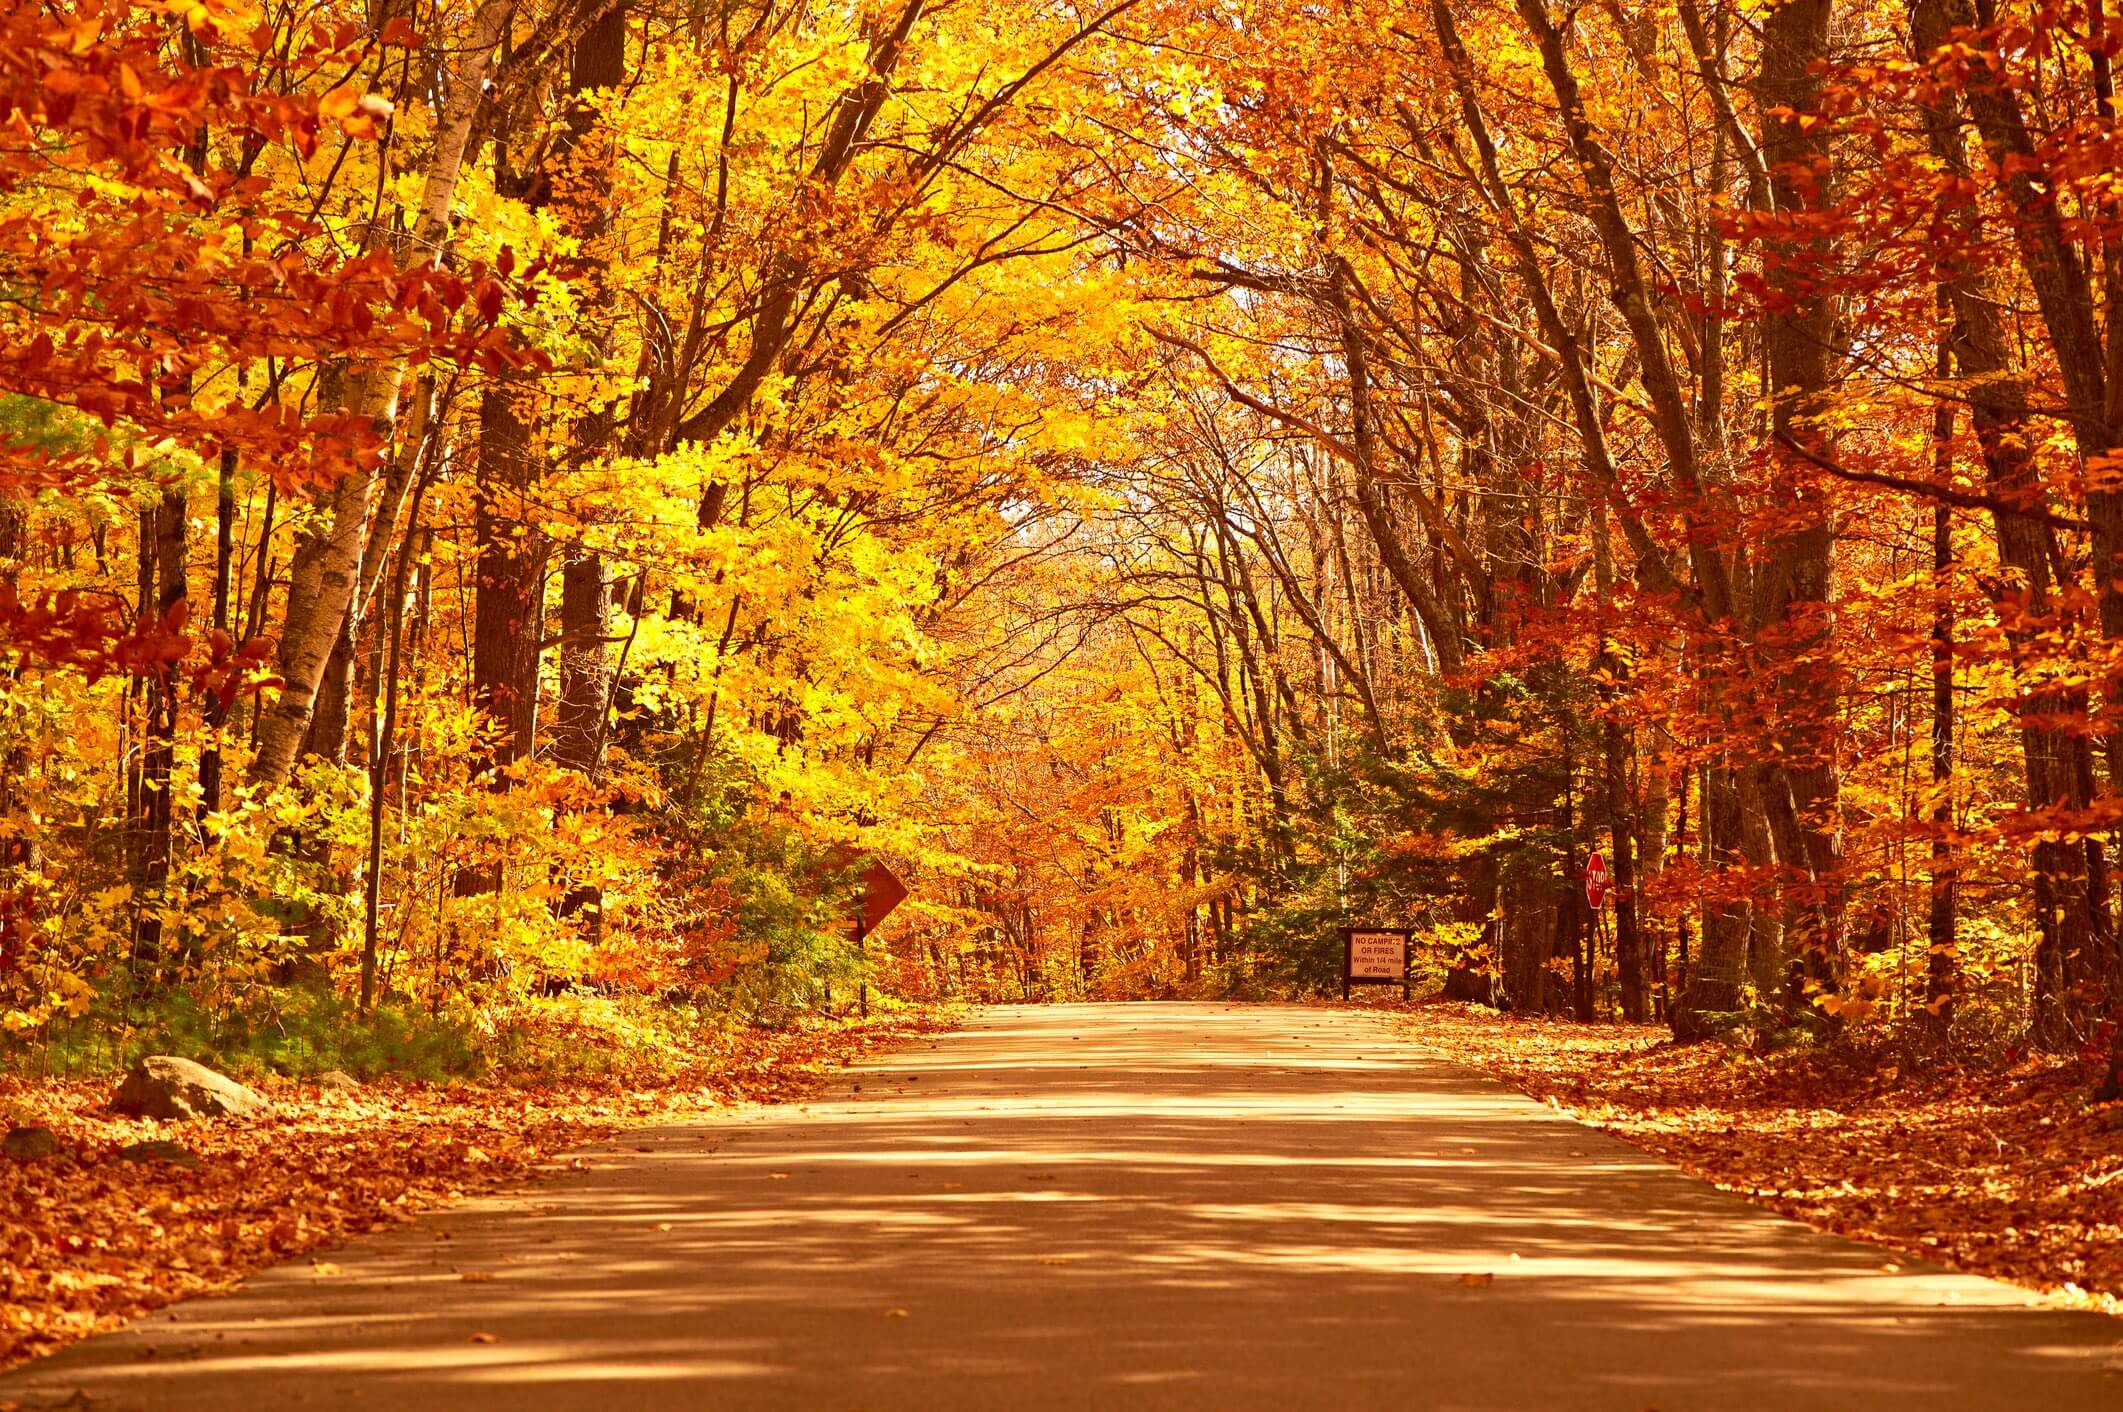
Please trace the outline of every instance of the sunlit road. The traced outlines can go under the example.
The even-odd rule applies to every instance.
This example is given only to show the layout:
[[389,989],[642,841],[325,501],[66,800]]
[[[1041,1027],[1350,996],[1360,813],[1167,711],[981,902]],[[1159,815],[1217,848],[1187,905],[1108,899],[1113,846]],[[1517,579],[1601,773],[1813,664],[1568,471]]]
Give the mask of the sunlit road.
[[0,1380],[0,1399],[95,1408],[212,1409],[862,1409],[1661,1409],[2046,1409],[2123,1409],[2123,1322],[2047,1309],[2005,1285],[1923,1270],[1889,1273],[1890,1254],[1822,1237],[1750,1206],[1407,1046],[1372,1016],[1323,1008],[1142,1005],[988,1010],[969,1027],[853,1071],[822,1101],[626,1136],[592,1152],[590,1168],[342,1248],[328,1277],[302,1261],[252,1280],[231,1297],[186,1304]]

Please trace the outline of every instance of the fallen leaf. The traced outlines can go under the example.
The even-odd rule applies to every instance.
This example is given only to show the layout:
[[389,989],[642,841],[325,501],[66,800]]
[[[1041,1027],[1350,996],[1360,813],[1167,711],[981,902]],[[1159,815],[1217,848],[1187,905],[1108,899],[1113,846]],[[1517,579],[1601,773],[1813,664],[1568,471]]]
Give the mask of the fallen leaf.
[[[30,1272],[0,1299],[0,1369],[11,1367],[160,1306],[217,1288],[292,1256],[309,1262],[308,1280],[352,1278],[319,1248],[366,1231],[398,1227],[465,1194],[484,1194],[531,1167],[553,1174],[572,1164],[562,1154],[648,1121],[666,1122],[736,1101],[782,1102],[824,1085],[819,1060],[857,1052],[869,1040],[932,1032],[942,1020],[900,1017],[787,1031],[736,1031],[669,1072],[577,1084],[436,1084],[394,1079],[366,1090],[360,1102],[320,1099],[311,1080],[260,1078],[255,1086],[276,1104],[273,1116],[239,1123],[187,1125],[183,1139],[200,1166],[99,1161],[89,1182],[77,1164],[0,1161],[0,1266]],[[110,1077],[67,1079],[0,1072],[0,1110],[29,1113],[71,1152],[108,1154],[143,1139],[141,1123],[109,1113]],[[571,1206],[542,1200],[535,1211],[563,1215]],[[703,1151],[721,1140],[705,1133]]]
[[[1558,1021],[1529,1025],[1472,1005],[1449,1002],[1422,1006],[1407,1023],[1422,1046],[1496,1077],[1579,1122],[1612,1134],[1705,1180],[1821,1230],[1885,1246],[1882,1256],[1908,1255],[2053,1293],[2073,1285],[2090,1307],[2123,1314],[2123,1156],[2084,1103],[2090,1076],[2075,1056],[2042,1057],[2018,1052],[1898,1069],[1857,1045],[1801,1046],[1762,1054],[1718,1044],[1677,1045],[1663,1025]],[[1884,1274],[1904,1273],[1912,1262],[1890,1258],[1879,1262]]]

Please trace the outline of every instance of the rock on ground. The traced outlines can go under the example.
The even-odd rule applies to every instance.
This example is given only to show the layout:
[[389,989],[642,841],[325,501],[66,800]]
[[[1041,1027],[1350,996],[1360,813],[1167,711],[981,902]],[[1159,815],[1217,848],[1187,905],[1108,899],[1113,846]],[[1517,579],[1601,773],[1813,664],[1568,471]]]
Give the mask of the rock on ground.
[[120,1159],[133,1162],[166,1162],[190,1168],[199,1166],[199,1157],[182,1145],[165,1140],[153,1140],[121,1147],[117,1154]]
[[61,1149],[56,1135],[49,1129],[38,1126],[12,1127],[0,1141],[0,1155],[19,1160],[37,1159],[56,1155]]
[[244,1117],[271,1113],[271,1104],[249,1087],[195,1062],[172,1056],[150,1056],[140,1061],[128,1075],[111,1102],[112,1111],[122,1115],[172,1119],[188,1119],[206,1116]]

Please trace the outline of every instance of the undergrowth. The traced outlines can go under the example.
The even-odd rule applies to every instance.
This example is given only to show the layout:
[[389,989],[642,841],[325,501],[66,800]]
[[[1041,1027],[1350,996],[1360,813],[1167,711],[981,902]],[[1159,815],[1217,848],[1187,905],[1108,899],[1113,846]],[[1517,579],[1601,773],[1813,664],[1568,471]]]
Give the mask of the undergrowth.
[[0,1072],[49,1077],[85,1077],[122,1071],[147,1054],[175,1054],[235,1075],[305,1077],[336,1070],[364,1079],[387,1074],[422,1081],[657,1080],[709,1058],[738,1029],[794,1027],[790,1017],[746,1017],[727,1004],[579,991],[519,999],[504,1007],[446,1006],[436,1010],[393,999],[364,1010],[322,984],[261,989],[250,1003],[211,1009],[176,991],[126,1004],[110,996],[71,1020],[52,1024],[32,1040],[0,1041]]

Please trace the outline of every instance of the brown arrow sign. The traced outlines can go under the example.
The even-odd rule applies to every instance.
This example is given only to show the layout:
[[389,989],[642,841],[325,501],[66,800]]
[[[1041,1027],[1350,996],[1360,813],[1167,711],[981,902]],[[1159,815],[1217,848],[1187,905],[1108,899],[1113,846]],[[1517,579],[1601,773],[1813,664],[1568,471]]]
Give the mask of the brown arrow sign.
[[[857,926],[858,936],[865,935],[876,928],[910,894],[906,884],[883,862],[872,858],[864,869],[861,880],[860,914]],[[830,850],[826,859],[828,866],[837,871],[853,866],[859,855],[851,848],[842,844]]]
[[907,886],[882,862],[873,860],[863,875],[862,910],[862,930],[865,934],[876,929],[885,919],[910,894]]

